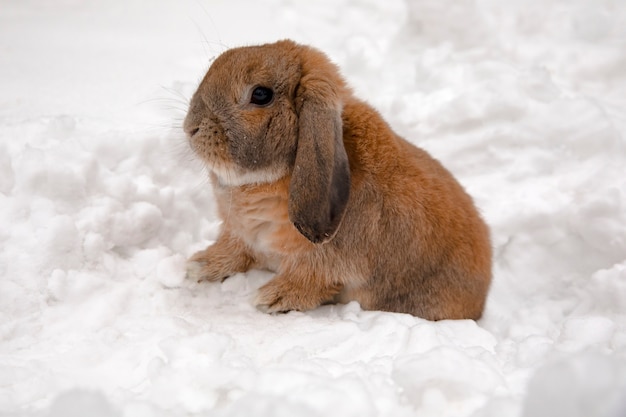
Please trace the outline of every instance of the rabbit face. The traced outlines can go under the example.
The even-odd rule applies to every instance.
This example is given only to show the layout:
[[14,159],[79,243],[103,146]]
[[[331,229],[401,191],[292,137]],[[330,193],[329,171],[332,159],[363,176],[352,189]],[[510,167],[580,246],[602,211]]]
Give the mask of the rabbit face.
[[[286,175],[295,158],[297,139],[297,116],[295,111],[294,94],[297,83],[297,67],[282,54],[274,56],[260,56],[252,51],[235,54],[226,52],[215,60],[193,97],[184,124],[184,129],[188,136],[191,147],[217,176],[222,185],[239,185],[272,182]],[[272,54],[270,49],[264,53]]]

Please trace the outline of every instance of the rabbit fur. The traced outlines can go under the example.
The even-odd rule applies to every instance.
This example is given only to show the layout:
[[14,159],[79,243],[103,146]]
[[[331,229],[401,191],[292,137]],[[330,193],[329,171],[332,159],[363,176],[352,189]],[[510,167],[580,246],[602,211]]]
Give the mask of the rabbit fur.
[[207,165],[222,223],[217,241],[188,260],[188,278],[218,282],[233,274],[256,268],[272,270],[277,274],[257,292],[257,308],[270,313],[313,309],[325,303],[356,301],[365,309],[407,313],[430,320],[481,318],[491,279],[491,247],[488,229],[467,193],[443,166],[425,152],[398,136],[373,108],[353,95],[335,66],[321,51],[286,40],[275,43],[229,49],[215,59],[191,100],[184,126],[191,148]]

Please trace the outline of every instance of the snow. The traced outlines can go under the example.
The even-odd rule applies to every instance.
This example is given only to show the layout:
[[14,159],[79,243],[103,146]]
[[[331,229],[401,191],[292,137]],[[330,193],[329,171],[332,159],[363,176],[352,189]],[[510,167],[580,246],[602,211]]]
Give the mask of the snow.
[[[550,416],[623,417],[626,410],[626,3],[612,0],[426,0],[216,1],[194,0],[152,2],[145,0],[94,2],[3,1],[0,10],[0,367],[0,416],[42,417],[281,416]],[[206,175],[188,147],[180,127],[189,98],[214,57],[228,47],[288,38],[323,49],[337,62],[357,94],[374,105],[398,132],[440,159],[468,189],[491,227],[494,250],[494,281],[482,320],[430,322],[407,315],[362,310],[357,304],[326,306],[304,313],[265,315],[252,306],[255,291],[272,276],[260,271],[239,274],[218,285],[184,280],[185,258],[214,240],[220,227]]]

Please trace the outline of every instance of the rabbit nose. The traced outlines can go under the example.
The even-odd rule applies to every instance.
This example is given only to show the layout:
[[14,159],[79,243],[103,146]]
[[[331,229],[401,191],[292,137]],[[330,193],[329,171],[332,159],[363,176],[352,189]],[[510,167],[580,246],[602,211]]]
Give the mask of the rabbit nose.
[[183,122],[183,130],[188,136],[190,138],[194,136],[199,132],[202,125],[205,113],[205,108],[202,102],[195,95],[190,102],[189,109],[187,113]]
[[184,123],[183,125],[183,129],[186,135],[190,138],[194,136],[199,132],[200,128],[200,126],[194,123],[195,124],[189,123]]

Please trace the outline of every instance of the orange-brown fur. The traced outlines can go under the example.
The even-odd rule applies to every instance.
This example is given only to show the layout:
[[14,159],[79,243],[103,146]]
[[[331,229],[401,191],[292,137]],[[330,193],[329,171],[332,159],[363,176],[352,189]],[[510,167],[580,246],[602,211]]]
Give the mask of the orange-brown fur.
[[[226,52],[231,55],[208,73],[193,100],[185,125],[194,149],[210,165],[229,166],[231,174],[247,180],[228,180],[216,167],[212,180],[223,224],[220,236],[215,244],[190,258],[192,275],[201,279],[220,280],[232,274],[254,268],[267,268],[278,274],[259,290],[257,304],[266,311],[308,310],[327,302],[356,300],[365,308],[408,313],[432,320],[469,318],[478,319],[482,313],[491,278],[491,250],[488,230],[469,197],[448,171],[426,153],[397,136],[374,109],[353,97],[333,64],[319,51],[287,41],[250,49],[242,48]],[[225,94],[217,90],[222,82],[232,98],[248,83],[258,82],[254,75],[239,75],[233,61],[252,74],[258,69],[264,82],[284,82],[285,92],[268,109],[248,108],[243,100],[240,124],[264,123],[265,111],[272,112],[272,123],[280,123],[281,137],[262,136],[276,152],[275,162],[261,168],[244,168],[226,150],[224,136],[204,132],[214,128],[210,121],[211,94]],[[301,231],[293,225],[300,212],[315,209],[317,181],[328,181],[322,165],[334,158],[340,161],[346,155],[349,167],[349,197],[345,206],[338,202],[340,217],[320,225],[326,229],[319,242],[306,223]],[[307,154],[300,153],[300,147],[311,146],[304,137],[311,128],[301,119],[313,117],[314,132],[320,136]],[[338,148],[324,122],[337,113],[341,129]],[[255,59],[260,63],[265,59],[276,59],[269,68],[256,68],[245,65]],[[258,131],[255,126],[241,130],[251,135]],[[298,177],[303,169],[310,170],[304,180]],[[311,217],[306,211],[302,218],[305,224]],[[329,202],[320,199],[320,211]],[[237,61],[238,54],[244,54],[247,60]],[[313,106],[314,112],[306,113],[305,106]],[[248,181],[256,172],[259,181]],[[306,158],[317,160],[320,169]],[[300,122],[300,130],[291,127]]]

